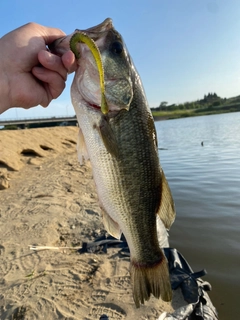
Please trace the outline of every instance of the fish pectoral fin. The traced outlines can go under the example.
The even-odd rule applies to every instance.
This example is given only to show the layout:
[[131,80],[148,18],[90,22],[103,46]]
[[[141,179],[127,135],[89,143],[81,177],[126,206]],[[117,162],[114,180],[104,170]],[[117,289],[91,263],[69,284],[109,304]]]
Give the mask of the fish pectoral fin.
[[118,157],[119,151],[116,139],[114,135],[114,133],[109,123],[105,117],[102,117],[100,124],[100,126],[98,127],[100,135],[105,146],[107,150],[110,154],[116,158]]
[[169,230],[171,226],[175,219],[176,214],[174,202],[172,196],[171,191],[170,189],[164,173],[162,169],[161,168],[162,180],[161,197],[161,201],[159,209],[157,213],[162,221],[167,230]]
[[85,141],[81,128],[79,128],[79,130],[77,142],[77,149],[78,159],[80,163],[80,165],[83,165],[83,159],[88,160],[89,158],[87,150]]
[[104,209],[102,209],[102,213],[103,223],[105,228],[108,233],[117,239],[120,239],[121,237],[121,233],[122,233],[119,226],[117,222],[114,221]]

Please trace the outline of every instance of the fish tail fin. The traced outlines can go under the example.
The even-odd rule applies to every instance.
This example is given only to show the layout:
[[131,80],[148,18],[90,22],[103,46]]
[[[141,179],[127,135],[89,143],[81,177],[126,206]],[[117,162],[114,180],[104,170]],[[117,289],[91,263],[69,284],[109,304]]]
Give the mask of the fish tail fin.
[[141,264],[134,261],[131,261],[130,267],[130,271],[133,290],[133,297],[136,307],[139,308],[141,303],[142,304],[149,299],[152,293],[157,299],[161,296],[162,301],[172,301],[172,293],[169,274],[168,267],[168,263],[163,253],[162,258],[159,262],[152,265]]

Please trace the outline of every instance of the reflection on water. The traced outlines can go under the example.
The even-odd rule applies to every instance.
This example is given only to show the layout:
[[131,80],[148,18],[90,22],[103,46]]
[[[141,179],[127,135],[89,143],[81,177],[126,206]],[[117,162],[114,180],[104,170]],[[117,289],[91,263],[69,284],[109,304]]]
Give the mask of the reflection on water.
[[240,277],[239,273],[240,257],[240,237],[239,233],[240,217],[240,112],[225,114],[172,120],[156,122],[159,147],[168,149],[160,151],[160,160],[171,188],[176,206],[177,218],[170,232],[170,244],[181,252],[189,262],[195,271],[206,268],[209,273],[203,278],[208,281],[214,286],[210,296],[218,312],[221,320],[235,320],[239,318],[238,298],[240,289]]

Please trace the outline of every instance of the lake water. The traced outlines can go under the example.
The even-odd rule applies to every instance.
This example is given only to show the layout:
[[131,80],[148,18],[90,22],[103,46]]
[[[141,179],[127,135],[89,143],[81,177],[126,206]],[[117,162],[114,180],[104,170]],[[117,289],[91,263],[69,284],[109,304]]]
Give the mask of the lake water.
[[213,289],[209,294],[212,301],[218,311],[220,320],[235,320],[240,319],[239,299],[240,295],[240,235],[239,231],[240,227],[240,112],[225,114],[161,121],[155,123],[157,131],[159,147],[168,150],[159,150],[161,164],[171,187],[176,207],[177,217],[170,231],[170,246],[175,248],[182,253],[195,271],[206,269],[209,274],[202,279],[210,282]]

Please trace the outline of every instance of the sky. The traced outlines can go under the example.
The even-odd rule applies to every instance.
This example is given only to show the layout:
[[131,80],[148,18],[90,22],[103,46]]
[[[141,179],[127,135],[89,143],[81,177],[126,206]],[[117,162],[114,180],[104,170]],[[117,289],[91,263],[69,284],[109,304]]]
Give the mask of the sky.
[[[231,97],[240,95],[240,0],[116,0],[93,0],[89,1],[73,0],[53,0],[11,0],[0,2],[0,37],[14,29],[29,22],[35,22],[46,26],[60,28],[68,35],[76,29],[86,29],[100,23],[107,17],[112,18],[115,28],[121,33],[136,67],[141,77],[148,101],[151,108],[159,106],[162,101],[166,101],[170,104],[196,100],[201,98],[209,92],[215,92],[222,97]],[[70,91],[73,75],[69,75],[64,92],[45,109],[39,106],[26,110],[18,108],[13,108],[0,115],[0,119],[7,119],[74,115],[74,110],[71,104]]]

